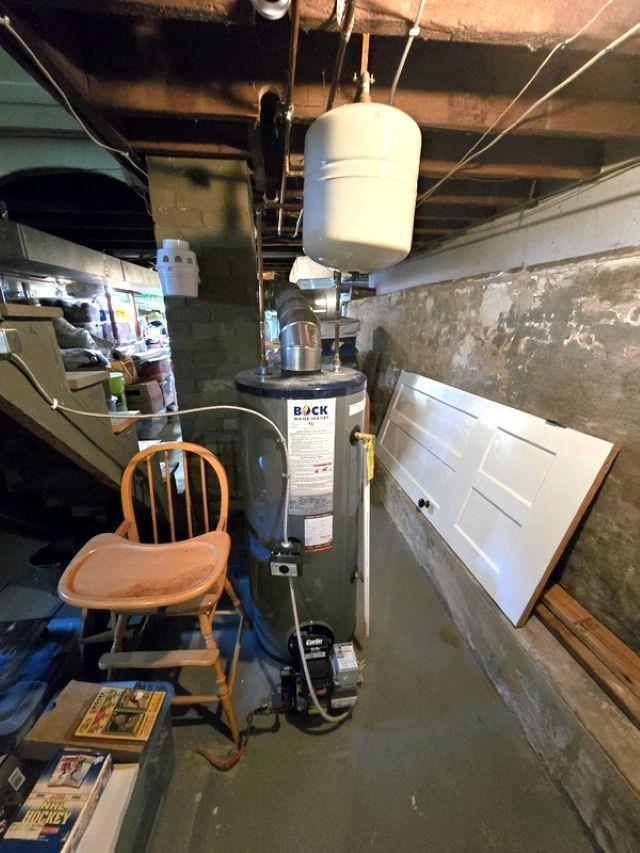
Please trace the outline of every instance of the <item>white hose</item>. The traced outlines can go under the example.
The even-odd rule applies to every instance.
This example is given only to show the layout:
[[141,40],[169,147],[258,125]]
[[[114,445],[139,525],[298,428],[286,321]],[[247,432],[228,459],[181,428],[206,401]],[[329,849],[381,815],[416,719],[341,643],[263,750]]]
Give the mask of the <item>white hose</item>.
[[296,601],[293,582],[292,578],[289,578],[289,582],[291,601],[294,619],[296,636],[304,674],[308,690],[314,706],[323,719],[328,722],[335,724],[346,720],[350,715],[353,709],[349,708],[346,712],[336,716],[332,716],[326,712],[320,703],[314,690],[305,655]]
[[285,481],[283,498],[282,545],[288,545],[288,521],[290,497],[290,476],[291,472],[290,457],[286,440],[276,423],[262,413],[245,407],[233,405],[214,405],[171,411],[133,415],[129,412],[111,413],[101,413],[72,408],[60,403],[57,398],[51,397],[41,384],[31,369],[21,357],[11,353],[10,360],[14,362],[28,379],[41,396],[53,410],[59,410],[68,414],[101,419],[150,419],[162,417],[173,417],[210,411],[237,411],[253,415],[270,425],[277,434],[282,447],[285,463],[285,472],[282,477]]

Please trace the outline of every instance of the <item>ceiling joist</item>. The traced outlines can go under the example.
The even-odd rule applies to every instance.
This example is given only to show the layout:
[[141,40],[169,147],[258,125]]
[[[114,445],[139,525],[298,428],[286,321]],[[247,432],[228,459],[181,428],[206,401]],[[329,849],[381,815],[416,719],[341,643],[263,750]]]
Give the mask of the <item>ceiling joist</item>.
[[[431,0],[425,7],[421,23],[421,37],[425,39],[501,45],[526,45],[530,50],[553,46],[573,36],[601,7],[603,0],[536,0],[535,15],[530,0],[513,0],[497,3],[493,0]],[[247,25],[253,21],[255,15],[248,0],[107,0],[20,0],[24,7],[34,9],[45,7],[100,14],[144,16]],[[354,31],[391,36],[404,36],[413,22],[417,5],[415,0],[357,0]],[[569,47],[595,51],[617,36],[637,13],[637,3],[633,0],[619,0],[607,14],[598,19],[581,40]],[[305,0],[301,12],[301,26],[303,30],[336,30],[334,0]],[[637,40],[624,45],[622,53],[640,53],[640,44]]]

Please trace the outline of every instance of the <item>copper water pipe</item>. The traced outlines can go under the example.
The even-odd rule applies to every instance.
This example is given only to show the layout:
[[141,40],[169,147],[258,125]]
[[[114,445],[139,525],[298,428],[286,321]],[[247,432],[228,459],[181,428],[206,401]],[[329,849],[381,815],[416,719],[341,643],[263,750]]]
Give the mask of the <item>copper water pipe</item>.
[[[291,12],[292,18],[289,57],[289,71],[285,112],[284,116],[285,120],[283,163],[279,199],[280,204],[284,202],[286,190],[286,182],[290,167],[289,161],[294,105],[293,105],[300,23],[300,0],[292,0]],[[283,222],[283,211],[279,209],[278,218],[278,235],[281,234]]]
[[341,294],[341,272],[335,269],[334,274],[334,283],[336,288],[335,309],[336,314],[335,321],[335,337],[334,346],[335,350],[333,360],[333,367],[335,372],[340,371],[341,363],[339,350],[340,346],[340,328]]
[[259,372],[263,374],[267,372],[268,362],[266,356],[265,304],[263,256],[262,227],[263,214],[261,210],[256,210],[256,228],[257,262],[258,294],[259,328]]

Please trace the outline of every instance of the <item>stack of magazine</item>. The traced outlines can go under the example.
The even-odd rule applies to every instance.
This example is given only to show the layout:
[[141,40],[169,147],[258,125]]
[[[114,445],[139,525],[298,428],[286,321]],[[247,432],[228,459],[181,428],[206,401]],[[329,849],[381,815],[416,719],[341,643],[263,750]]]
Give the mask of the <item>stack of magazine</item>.
[[0,842],[0,853],[22,853],[46,848],[46,853],[73,853],[86,829],[111,772],[112,764],[109,746],[114,740],[147,741],[163,704],[165,692],[106,686],[99,690],[74,733],[74,739],[86,738],[92,749],[63,748],[59,750],[25,801]]
[[165,693],[161,691],[151,691],[135,688],[130,689],[106,686],[100,689],[95,699],[85,714],[75,733],[76,738],[89,738],[94,742],[98,739],[123,739],[141,741],[146,741],[149,737],[162,706]]

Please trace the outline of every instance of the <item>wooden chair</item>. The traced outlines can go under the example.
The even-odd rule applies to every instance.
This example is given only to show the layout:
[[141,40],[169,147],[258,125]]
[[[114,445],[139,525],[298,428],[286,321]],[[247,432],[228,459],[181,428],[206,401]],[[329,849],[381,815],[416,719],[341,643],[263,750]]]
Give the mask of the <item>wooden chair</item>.
[[[121,495],[124,520],[116,532],[96,535],[84,546],[68,566],[59,582],[58,593],[63,600],[84,610],[107,610],[112,612],[114,621],[112,650],[100,658],[99,667],[104,670],[124,669],[157,669],[190,666],[213,667],[218,688],[217,693],[202,695],[175,695],[172,701],[176,704],[203,704],[221,701],[233,739],[238,744],[240,739],[232,698],[243,625],[243,610],[227,575],[230,538],[226,531],[229,493],[226,474],[219,460],[206,449],[192,443],[170,442],[151,446],[134,455],[123,472]],[[142,625],[154,614],[161,611],[168,616],[196,615],[206,648],[168,651],[123,651],[125,639],[136,639],[138,631],[128,631],[130,617],[142,615]],[[238,615],[239,623],[228,679],[225,675],[212,628],[215,615]],[[177,518],[170,453],[180,454],[184,471],[184,503],[187,538],[177,539]],[[140,543],[140,521],[136,515],[135,488],[141,469],[146,478],[153,544]],[[207,473],[213,469],[220,493],[220,513],[215,529],[210,530]],[[189,472],[189,459],[195,457],[197,462],[203,534],[193,535],[198,526]],[[160,543],[161,520],[157,504],[165,504],[170,542]],[[219,611],[216,606],[225,590],[232,603],[234,611]],[[163,491],[155,489],[161,467],[155,463],[164,456]]]

